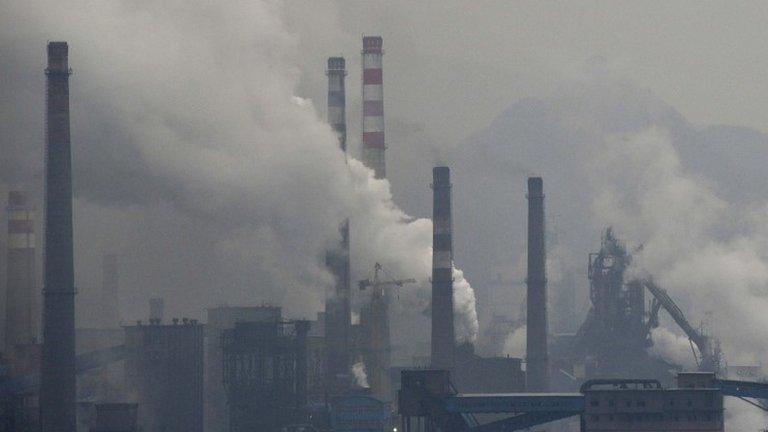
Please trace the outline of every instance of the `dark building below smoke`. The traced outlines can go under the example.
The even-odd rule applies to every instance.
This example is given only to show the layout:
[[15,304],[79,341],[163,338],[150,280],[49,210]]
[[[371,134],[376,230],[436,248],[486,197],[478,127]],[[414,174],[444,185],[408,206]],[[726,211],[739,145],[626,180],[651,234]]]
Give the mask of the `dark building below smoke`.
[[144,429],[148,431],[181,432],[203,432],[203,326],[195,321],[174,319],[173,324],[165,325],[153,320],[149,325],[138,324],[134,326],[125,327],[125,342],[127,353],[125,365],[126,382],[131,393],[135,394],[140,407],[139,412],[139,420]]
[[230,432],[249,432],[254,431],[277,432],[286,425],[306,422],[305,408],[307,401],[307,338],[309,330],[309,321],[270,321],[236,323],[234,328],[223,331],[222,341],[224,386],[226,393]]

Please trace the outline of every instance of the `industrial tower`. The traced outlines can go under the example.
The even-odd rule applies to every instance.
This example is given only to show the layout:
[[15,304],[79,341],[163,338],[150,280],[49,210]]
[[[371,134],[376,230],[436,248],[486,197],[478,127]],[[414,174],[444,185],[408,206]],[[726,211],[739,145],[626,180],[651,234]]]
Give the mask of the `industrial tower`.
[[46,96],[45,231],[43,339],[40,388],[40,419],[42,432],[76,432],[75,328],[75,293],[73,263],[72,193],[69,103],[69,85],[68,46],[66,42],[50,42],[47,47],[48,57]]
[[363,120],[362,155],[363,163],[369,168],[374,170],[375,178],[380,179],[386,178],[385,137],[383,95],[383,84],[382,63],[383,51],[382,46],[383,42],[380,36],[363,37],[362,64],[363,71],[362,76]]
[[547,392],[549,385],[548,338],[546,260],[543,180],[539,177],[530,177],[528,181],[528,243],[527,268],[527,390],[535,392]]
[[34,207],[29,204],[27,195],[19,191],[9,191],[7,211],[8,217],[6,312],[6,350],[11,351],[14,347],[34,343],[37,337],[36,320],[36,296],[35,289],[36,281],[35,262]]
[[433,172],[433,255],[432,278],[431,347],[431,364],[433,368],[449,370],[453,369],[455,362],[455,340],[453,294],[453,280],[452,225],[450,169],[446,167],[434,167]]
[[[326,336],[328,349],[327,358],[327,378],[333,382],[334,387],[345,380],[350,371],[351,327],[351,310],[349,224],[349,219],[345,219],[339,227],[340,235],[340,241],[337,247],[327,252],[326,257],[326,265],[334,276],[335,282],[335,288],[332,296],[326,302],[327,321],[326,326]],[[330,57],[327,62],[328,90],[327,110],[328,122],[336,133],[341,150],[346,154],[345,80],[346,73],[345,66],[345,59],[341,57]]]

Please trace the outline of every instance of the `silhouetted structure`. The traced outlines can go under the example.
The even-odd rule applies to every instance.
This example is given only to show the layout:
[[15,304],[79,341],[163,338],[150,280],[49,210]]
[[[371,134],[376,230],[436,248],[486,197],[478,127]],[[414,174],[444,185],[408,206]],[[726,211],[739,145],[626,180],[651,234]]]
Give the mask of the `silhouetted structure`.
[[165,325],[153,320],[149,325],[138,324],[134,326],[125,327],[125,341],[127,356],[125,365],[126,379],[130,391],[135,394],[140,407],[139,414],[140,423],[147,431],[181,432],[203,432],[203,327],[194,320],[184,320],[180,322],[175,318],[173,324]]
[[450,171],[448,167],[434,167],[433,172],[433,253],[432,276],[431,347],[431,367],[452,370],[454,366],[455,344],[454,314],[453,305],[453,280],[452,271],[453,267],[451,194]]
[[68,47],[66,42],[49,42],[48,47],[48,58],[46,94],[45,237],[43,336],[40,397],[40,419],[42,432],[74,432],[76,428],[75,333],[75,294],[73,260],[72,187],[69,105],[69,84]]
[[539,177],[530,177],[528,181],[528,227],[527,286],[527,384],[526,388],[530,391],[547,391],[549,383],[547,296],[545,236],[543,180]]
[[[336,280],[334,291],[326,302],[326,319],[325,332],[327,347],[326,375],[328,392],[335,393],[343,392],[349,386],[351,361],[350,352],[352,348],[351,314],[350,237],[349,219],[345,219],[339,227],[340,241],[337,247],[326,253],[326,264]],[[346,78],[345,61],[343,57],[330,57],[327,62],[328,89],[327,112],[328,122],[336,132],[341,150],[346,154],[345,76]]]
[[249,432],[254,431],[277,432],[282,427],[289,424],[302,423],[306,421],[305,409],[307,393],[307,335],[310,327],[308,321],[286,321],[236,323],[234,328],[223,331],[223,373],[229,417],[229,431],[234,432]]

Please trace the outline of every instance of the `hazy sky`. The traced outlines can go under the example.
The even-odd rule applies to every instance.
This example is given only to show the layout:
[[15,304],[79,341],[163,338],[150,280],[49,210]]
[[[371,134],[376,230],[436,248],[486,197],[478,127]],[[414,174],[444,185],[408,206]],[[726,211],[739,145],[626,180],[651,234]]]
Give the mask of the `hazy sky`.
[[385,47],[385,78],[386,106],[397,111],[388,115],[408,118],[439,140],[454,141],[485,125],[513,99],[545,95],[566,78],[578,74],[584,62],[598,56],[640,86],[649,89],[683,113],[691,121],[697,124],[726,123],[768,130],[768,85],[764,78],[768,63],[764,48],[768,35],[768,4],[762,2],[638,1],[415,1],[354,2],[288,1],[286,5],[287,23],[301,38],[300,50],[308,61],[302,63],[301,90],[318,102],[324,101],[323,76],[310,68],[321,68],[325,56],[342,53],[351,60],[350,86],[353,94],[359,87],[360,34],[383,34]]

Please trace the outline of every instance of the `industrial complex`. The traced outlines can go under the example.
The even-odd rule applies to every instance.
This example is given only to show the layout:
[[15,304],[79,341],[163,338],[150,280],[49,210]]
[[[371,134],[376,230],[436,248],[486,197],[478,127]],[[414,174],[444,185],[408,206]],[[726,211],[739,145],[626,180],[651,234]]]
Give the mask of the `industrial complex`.
[[[516,205],[527,210],[527,260],[523,310],[493,317],[487,339],[501,345],[510,331],[525,329],[525,358],[504,355],[499,347],[493,356],[458,338],[456,328],[454,232],[463,228],[454,222],[453,209],[462,202],[451,182],[462,182],[448,166],[423,167],[432,170],[432,275],[393,274],[381,263],[358,271],[371,277],[353,282],[354,251],[349,238],[355,218],[339,219],[337,240],[318,260],[334,280],[322,310],[301,320],[286,315],[280,304],[209,305],[204,320],[165,317],[165,298],[140,299],[149,307],[143,320],[127,323],[120,319],[119,304],[121,257],[113,252],[102,256],[102,288],[94,301],[110,319],[76,329],[73,212],[73,161],[79,158],[70,142],[70,70],[67,42],[47,43],[44,212],[35,206],[27,191],[11,190],[7,197],[5,239],[4,343],[0,360],[0,432],[332,432],[432,432],[540,430],[555,431],[725,431],[724,398],[739,398],[759,412],[768,405],[768,386],[759,372],[748,378],[728,376],[725,356],[708,326],[692,324],[673,298],[653,277],[629,272],[633,253],[612,228],[607,226],[593,253],[584,250],[585,272],[571,276],[588,282],[590,307],[583,322],[573,323],[574,332],[553,331],[547,274],[547,239],[544,177],[528,176],[526,196],[518,196]],[[383,39],[379,36],[363,36],[360,63],[362,90],[360,136],[362,161],[376,179],[387,179],[384,109]],[[394,291],[416,284],[418,279],[431,282],[429,301],[429,356],[405,364],[392,360],[398,336],[392,329]],[[327,58],[327,121],[346,157],[348,149],[346,83],[348,61],[338,56]],[[665,314],[689,341],[696,366],[694,371],[653,353],[653,334]],[[37,217],[43,228],[41,244],[34,239]]]

